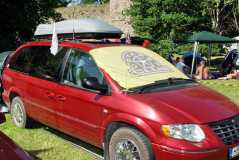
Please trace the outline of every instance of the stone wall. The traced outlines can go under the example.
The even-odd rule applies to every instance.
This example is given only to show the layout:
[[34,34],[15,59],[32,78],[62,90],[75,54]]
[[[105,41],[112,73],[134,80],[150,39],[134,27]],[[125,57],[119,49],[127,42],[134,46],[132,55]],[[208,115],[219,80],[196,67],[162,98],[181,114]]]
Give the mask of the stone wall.
[[115,26],[119,26],[125,33],[133,33],[133,28],[131,26],[130,22],[130,18],[126,16],[125,15],[125,10],[129,8],[130,6],[130,0],[110,0],[110,15],[111,23],[115,25]]

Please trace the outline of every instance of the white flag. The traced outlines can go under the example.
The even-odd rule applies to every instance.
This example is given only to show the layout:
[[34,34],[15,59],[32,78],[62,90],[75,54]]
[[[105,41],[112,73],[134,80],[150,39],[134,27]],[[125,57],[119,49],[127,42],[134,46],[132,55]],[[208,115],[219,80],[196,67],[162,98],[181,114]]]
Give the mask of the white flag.
[[130,34],[128,33],[127,32],[126,39],[126,44],[131,44],[132,43]]
[[52,42],[50,50],[51,52],[51,54],[56,55],[58,51],[58,39],[56,31],[55,23],[54,22],[53,27]]

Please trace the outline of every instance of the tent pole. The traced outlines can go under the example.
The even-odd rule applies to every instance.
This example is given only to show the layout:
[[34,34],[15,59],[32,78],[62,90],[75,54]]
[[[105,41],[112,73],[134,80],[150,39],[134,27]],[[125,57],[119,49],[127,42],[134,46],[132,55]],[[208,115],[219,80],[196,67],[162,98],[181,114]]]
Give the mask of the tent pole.
[[211,65],[211,59],[212,49],[212,45],[213,44],[209,43],[209,49],[208,58],[208,62],[209,68]]
[[191,69],[191,76],[190,74],[191,78],[193,78],[193,73],[195,61],[197,49],[198,47],[198,42],[195,42],[194,45],[193,57]]

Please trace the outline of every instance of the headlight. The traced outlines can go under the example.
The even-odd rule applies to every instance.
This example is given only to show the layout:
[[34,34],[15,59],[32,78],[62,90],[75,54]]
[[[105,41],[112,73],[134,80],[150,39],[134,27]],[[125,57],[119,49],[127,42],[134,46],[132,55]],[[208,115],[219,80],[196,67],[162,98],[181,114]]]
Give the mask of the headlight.
[[177,139],[181,139],[186,140],[192,142],[200,142],[205,139],[205,135],[203,131],[200,127],[200,126],[193,124],[179,124],[175,125],[163,125],[161,129],[162,129],[163,134],[169,137],[171,137]]

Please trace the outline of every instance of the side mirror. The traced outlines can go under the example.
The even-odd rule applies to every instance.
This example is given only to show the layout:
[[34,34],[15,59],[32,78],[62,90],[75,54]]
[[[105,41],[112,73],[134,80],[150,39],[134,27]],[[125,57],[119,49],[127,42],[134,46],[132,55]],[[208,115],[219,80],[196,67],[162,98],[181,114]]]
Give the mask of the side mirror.
[[83,87],[90,89],[96,90],[102,92],[100,93],[106,94],[108,91],[108,86],[106,85],[99,84],[99,83],[96,77],[87,77],[85,78],[84,78],[82,83]]
[[0,124],[4,123],[6,120],[5,115],[4,114],[0,112]]

